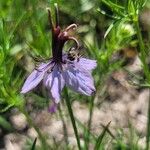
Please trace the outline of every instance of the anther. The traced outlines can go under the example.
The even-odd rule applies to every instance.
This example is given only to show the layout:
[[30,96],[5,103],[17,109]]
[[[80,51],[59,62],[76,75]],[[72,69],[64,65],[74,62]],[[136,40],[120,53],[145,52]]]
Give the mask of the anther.
[[35,69],[36,71],[41,72],[44,70],[37,68],[39,66],[36,66]]

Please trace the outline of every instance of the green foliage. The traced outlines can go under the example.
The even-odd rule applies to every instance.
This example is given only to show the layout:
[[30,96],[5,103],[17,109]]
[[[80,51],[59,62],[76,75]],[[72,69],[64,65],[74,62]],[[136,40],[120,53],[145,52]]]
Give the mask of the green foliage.
[[4,117],[0,115],[0,127],[1,127],[8,131],[12,131],[13,130],[11,125]]
[[[0,20],[0,31],[1,35],[0,40],[0,78],[0,106],[1,110],[0,111],[3,112],[14,106],[18,106],[22,103],[21,98],[18,94],[17,92],[21,84],[21,80],[20,77],[21,73],[20,69],[18,73],[15,72],[16,67],[16,63],[20,57],[18,59],[17,56],[11,55],[13,44],[12,39],[14,32],[17,27],[17,26],[21,20],[19,17],[19,21],[15,24],[15,27],[13,31],[11,32],[9,32],[8,26],[7,26],[5,21],[4,20]],[[13,86],[13,90],[12,88]]]

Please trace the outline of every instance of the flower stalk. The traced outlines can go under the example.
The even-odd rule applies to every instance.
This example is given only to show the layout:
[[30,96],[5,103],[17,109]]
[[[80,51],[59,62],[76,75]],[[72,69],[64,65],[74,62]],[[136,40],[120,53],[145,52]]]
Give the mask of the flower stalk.
[[[140,30],[138,16],[135,22],[134,20],[134,23],[137,31],[137,35],[139,43],[140,54],[140,58],[143,66],[143,70],[146,77],[148,83],[150,83],[150,76],[149,69],[148,65],[146,61],[146,56],[144,43],[142,37],[141,31]],[[146,143],[146,150],[149,150],[150,144],[149,140],[150,142],[150,94],[149,96],[148,106],[147,117],[148,115],[147,128]],[[149,91],[150,93],[150,88]]]
[[59,115],[61,119],[63,125],[64,137],[66,145],[66,149],[69,143],[68,138],[68,136],[67,128],[64,117],[62,113],[61,105],[59,105],[58,110],[59,111]]
[[[89,116],[88,125],[88,129],[89,133],[91,130],[92,120],[93,116],[94,104],[94,98],[96,97],[92,96],[90,100],[89,109]],[[88,150],[89,148],[90,140],[90,136],[91,136],[88,132],[88,135],[86,143],[86,149]]]
[[81,150],[80,139],[78,134],[78,130],[77,129],[74,115],[72,110],[71,103],[69,97],[67,88],[64,89],[65,93],[65,99],[67,106],[69,114],[72,124],[76,138],[78,147],[79,150]]

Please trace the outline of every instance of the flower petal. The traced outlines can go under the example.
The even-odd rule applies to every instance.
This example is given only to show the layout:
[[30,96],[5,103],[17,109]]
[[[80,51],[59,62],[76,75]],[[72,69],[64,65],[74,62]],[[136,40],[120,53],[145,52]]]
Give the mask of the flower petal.
[[65,82],[59,69],[59,67],[57,64],[53,69],[53,70],[49,75],[48,73],[44,79],[43,83],[44,85],[49,91],[50,96],[55,103],[58,103],[60,101],[61,97],[61,92],[65,84]]
[[49,106],[48,111],[51,113],[55,113],[57,110],[58,104],[54,103],[56,102],[51,102],[53,103]]
[[46,63],[44,63],[40,64],[40,66],[36,69],[38,70],[33,70],[33,71],[26,80],[22,88],[21,93],[23,93],[23,94],[28,92],[32,90],[34,88],[40,83],[43,78],[45,73],[48,69],[48,65],[51,63],[44,64]]
[[68,69],[63,72],[63,76],[65,80],[66,85],[68,86],[75,91],[89,96],[92,95],[95,90],[94,83],[91,73],[87,71],[83,71],[81,72],[80,70],[76,69],[71,66],[69,67],[68,68]]
[[75,63],[75,65],[77,68],[81,68],[81,71],[83,69],[89,71],[91,71],[96,68],[97,65],[96,60],[94,60],[83,58],[81,57],[78,62]]

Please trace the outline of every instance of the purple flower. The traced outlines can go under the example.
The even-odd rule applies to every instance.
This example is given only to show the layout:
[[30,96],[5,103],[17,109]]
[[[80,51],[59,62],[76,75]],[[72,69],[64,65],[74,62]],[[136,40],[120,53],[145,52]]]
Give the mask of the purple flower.
[[[87,95],[88,96],[92,95],[95,90],[94,82],[92,76],[92,71],[96,66],[97,65],[95,60],[92,60],[80,57],[79,52],[78,54],[79,48],[79,44],[76,38],[73,37],[69,35],[69,31],[74,29],[78,26],[76,24],[72,24],[62,31],[59,25],[58,11],[56,8],[56,26],[54,26],[52,21],[51,19],[51,15],[50,10],[48,10],[49,14],[49,18],[50,24],[52,28],[52,58],[46,63],[41,63],[37,69],[36,67],[26,80],[22,88],[21,93],[26,93],[37,87],[41,82],[48,92],[49,97],[52,99],[53,105],[48,109],[52,112],[55,112],[57,108],[57,104],[58,104],[61,98],[61,92],[65,85],[66,86],[67,86],[76,92]],[[63,52],[63,48],[65,43],[70,40],[73,40],[75,43],[75,47],[71,47],[68,53]]]

